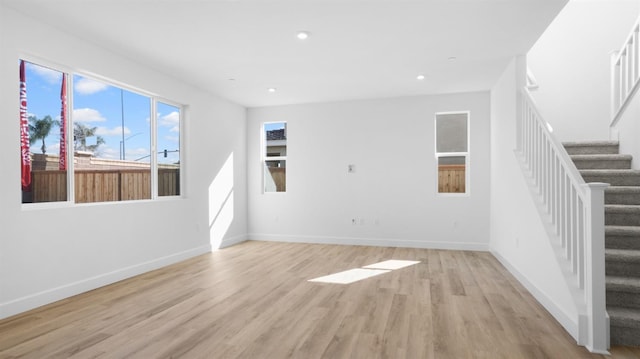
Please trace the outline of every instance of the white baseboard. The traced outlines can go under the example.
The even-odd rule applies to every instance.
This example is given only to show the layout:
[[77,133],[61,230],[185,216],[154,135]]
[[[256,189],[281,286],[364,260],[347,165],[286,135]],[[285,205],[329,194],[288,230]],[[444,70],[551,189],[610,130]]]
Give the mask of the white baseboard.
[[211,251],[211,245],[205,245],[148,261],[85,279],[79,281],[43,291],[3,303],[0,303],[0,319],[6,318],[41,306],[110,284],[169,265],[203,254],[207,253]]
[[560,324],[576,341],[578,344],[579,340],[579,318],[572,319],[562,308],[558,307],[554,301],[541,291],[520,272],[505,258],[495,251],[490,251],[494,256],[533,296]]
[[220,245],[220,249],[228,247],[244,242],[248,240],[248,235],[244,234],[245,235],[240,235],[223,239],[223,240]]
[[250,233],[247,239],[259,241],[287,242],[294,243],[332,244],[392,247],[418,248],[431,249],[461,250],[484,251],[489,251],[489,245],[481,243],[457,242],[416,241],[414,240],[392,239],[368,238],[346,237],[315,236],[299,235],[262,234],[260,233]]

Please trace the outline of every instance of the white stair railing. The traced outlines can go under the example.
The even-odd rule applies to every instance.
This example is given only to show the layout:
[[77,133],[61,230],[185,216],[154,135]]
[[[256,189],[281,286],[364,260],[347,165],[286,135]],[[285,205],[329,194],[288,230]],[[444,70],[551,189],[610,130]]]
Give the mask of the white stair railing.
[[640,82],[640,18],[634,25],[626,40],[620,49],[612,53],[611,58],[611,101],[612,119],[611,126],[615,125],[624,111],[630,100],[638,89]]
[[609,338],[609,330],[605,299],[604,206],[604,191],[608,184],[598,183],[586,184],[564,147],[553,134],[550,126],[541,116],[529,92],[525,87],[520,94],[520,108],[521,112],[518,137],[517,149],[539,205],[540,215],[546,223],[549,234],[554,239],[552,244],[557,250],[560,264],[568,275],[568,284],[574,296],[579,313],[578,328],[578,343],[585,346],[592,352],[607,353]]

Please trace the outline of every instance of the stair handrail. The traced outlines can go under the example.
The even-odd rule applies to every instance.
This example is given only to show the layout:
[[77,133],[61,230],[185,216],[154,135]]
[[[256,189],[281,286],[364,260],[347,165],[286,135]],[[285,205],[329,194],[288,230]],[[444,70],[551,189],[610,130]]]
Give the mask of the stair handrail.
[[640,18],[638,18],[620,49],[611,53],[611,105],[612,119],[610,125],[611,128],[618,122],[624,112],[630,101],[634,96],[640,86]]
[[519,94],[520,110],[516,149],[532,189],[532,193],[538,204],[537,208],[557,254],[557,258],[566,275],[567,284],[574,295],[574,300],[579,313],[577,342],[593,352],[606,353],[609,346],[609,327],[605,301],[604,232],[604,191],[608,184],[598,183],[586,183],[564,147],[554,134],[552,128],[542,117],[535,102],[527,88],[522,88]]

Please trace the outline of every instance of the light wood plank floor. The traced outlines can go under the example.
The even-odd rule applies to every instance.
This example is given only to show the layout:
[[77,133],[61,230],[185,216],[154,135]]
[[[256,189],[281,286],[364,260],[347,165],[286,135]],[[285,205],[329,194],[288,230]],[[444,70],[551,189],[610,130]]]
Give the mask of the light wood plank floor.
[[[201,256],[0,321],[0,358],[367,358],[603,358],[580,347],[499,263],[490,253],[415,249],[278,243],[247,242],[236,246]],[[389,259],[418,260],[419,264],[347,285],[307,282],[313,278]],[[639,358],[640,349],[617,347],[612,349],[615,358]]]

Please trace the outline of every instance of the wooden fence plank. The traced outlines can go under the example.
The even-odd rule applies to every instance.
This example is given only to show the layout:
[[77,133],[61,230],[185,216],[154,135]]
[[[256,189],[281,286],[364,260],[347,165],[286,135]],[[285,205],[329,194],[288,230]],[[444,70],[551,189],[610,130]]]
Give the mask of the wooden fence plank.
[[466,166],[464,165],[438,165],[438,193],[466,193],[466,172],[465,174]]
[[[151,174],[149,169],[115,170],[87,170],[75,171],[74,175],[75,187],[75,203],[82,203],[129,200],[151,199]],[[67,194],[66,171],[50,170],[32,171],[33,202],[67,201]],[[159,177],[158,196],[179,195],[179,169],[161,169]]]

